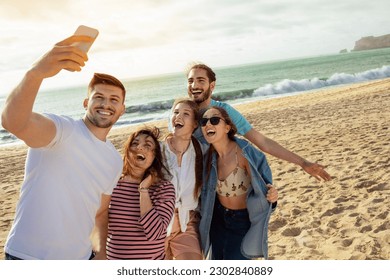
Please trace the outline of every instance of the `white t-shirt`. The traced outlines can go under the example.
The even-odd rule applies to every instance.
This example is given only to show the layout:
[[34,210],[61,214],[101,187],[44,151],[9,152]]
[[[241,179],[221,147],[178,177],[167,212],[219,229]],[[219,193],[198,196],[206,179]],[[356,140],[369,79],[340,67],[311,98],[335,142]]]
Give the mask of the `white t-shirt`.
[[27,155],[24,181],[21,190],[15,218],[5,246],[5,252],[16,257],[23,259],[89,259],[92,248],[89,237],[94,225],[96,212],[100,206],[102,193],[110,196],[121,174],[123,163],[120,155],[110,141],[103,142],[95,137],[81,120],[76,121],[68,117],[62,117],[49,114],[46,116],[53,120],[56,126],[56,136],[47,147],[34,149],[30,148]]

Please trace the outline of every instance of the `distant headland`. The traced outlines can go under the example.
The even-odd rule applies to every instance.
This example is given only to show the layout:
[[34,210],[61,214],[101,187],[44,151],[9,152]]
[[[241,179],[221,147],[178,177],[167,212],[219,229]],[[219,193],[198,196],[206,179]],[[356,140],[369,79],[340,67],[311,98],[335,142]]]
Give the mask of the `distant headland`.
[[[388,35],[377,36],[379,37],[371,36],[363,37],[357,41],[356,40],[355,45],[354,48],[350,51],[358,51],[374,49],[385,48],[390,48],[390,34],[386,34]],[[347,52],[347,49],[344,49],[339,52],[343,53]]]
[[364,37],[359,40],[355,42],[355,46],[353,50],[354,51],[367,50],[371,49],[386,48],[390,47],[390,33],[386,35],[376,37],[372,36]]

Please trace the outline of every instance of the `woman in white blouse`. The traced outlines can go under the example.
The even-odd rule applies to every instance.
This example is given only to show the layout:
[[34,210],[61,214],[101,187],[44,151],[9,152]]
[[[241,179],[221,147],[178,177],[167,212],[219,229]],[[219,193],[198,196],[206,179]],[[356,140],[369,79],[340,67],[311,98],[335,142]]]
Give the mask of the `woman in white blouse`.
[[175,187],[176,195],[175,211],[172,219],[167,231],[167,237],[165,243],[166,255],[166,259],[187,260],[196,260],[203,259],[200,245],[199,232],[198,228],[200,217],[197,210],[199,197],[202,184],[202,172],[203,168],[201,147],[197,140],[192,136],[193,131],[198,127],[198,115],[199,109],[197,104],[189,99],[180,99],[175,102],[172,108],[172,115],[170,119],[170,123],[172,131],[161,144],[164,157],[168,168],[172,176],[171,181]]

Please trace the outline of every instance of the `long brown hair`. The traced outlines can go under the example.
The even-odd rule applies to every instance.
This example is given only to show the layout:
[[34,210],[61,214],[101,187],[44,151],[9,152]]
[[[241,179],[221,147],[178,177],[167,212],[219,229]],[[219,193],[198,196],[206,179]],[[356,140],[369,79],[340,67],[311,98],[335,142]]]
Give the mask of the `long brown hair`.
[[156,179],[156,181],[163,180],[168,180],[168,176],[171,176],[169,171],[164,164],[160,144],[159,145],[160,130],[156,127],[144,127],[132,133],[127,140],[124,145],[123,150],[123,176],[131,174],[131,168],[132,170],[131,161],[129,155],[131,145],[136,138],[140,135],[145,135],[149,136],[153,139],[155,146],[155,152],[154,150],[155,157],[150,167],[146,170],[143,178],[142,179],[146,178],[151,173]]
[[[201,190],[203,182],[203,156],[201,148],[199,143],[197,139],[193,136],[191,136],[191,140],[194,147],[195,153],[195,186],[193,195],[196,200],[199,197]],[[188,98],[182,98],[175,100],[175,101],[172,107],[172,112],[177,105],[182,103],[188,105],[193,112],[194,118],[195,123],[199,125],[199,107],[197,103]],[[172,135],[172,133],[171,133],[167,135],[167,137]]]

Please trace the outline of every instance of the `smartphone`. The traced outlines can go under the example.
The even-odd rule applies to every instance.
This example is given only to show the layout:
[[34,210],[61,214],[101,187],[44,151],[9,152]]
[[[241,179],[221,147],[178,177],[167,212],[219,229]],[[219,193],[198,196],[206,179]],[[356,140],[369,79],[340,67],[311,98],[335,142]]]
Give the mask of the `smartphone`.
[[84,25],[80,25],[76,30],[74,34],[75,35],[85,35],[90,37],[94,39],[92,42],[82,42],[74,43],[73,45],[78,47],[83,51],[87,53],[88,52],[99,33],[99,31],[98,30]]

